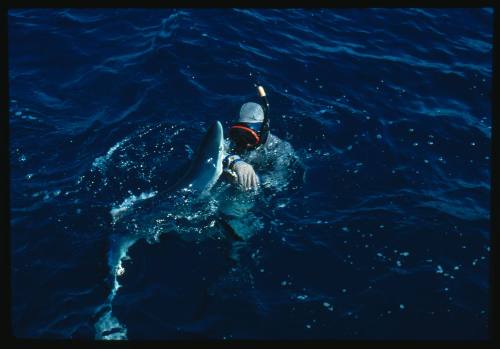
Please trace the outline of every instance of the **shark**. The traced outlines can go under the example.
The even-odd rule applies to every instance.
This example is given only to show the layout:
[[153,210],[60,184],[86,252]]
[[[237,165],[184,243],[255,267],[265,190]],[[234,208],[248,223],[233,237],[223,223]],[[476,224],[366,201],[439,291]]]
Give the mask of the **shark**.
[[[126,271],[122,262],[128,258],[127,252],[136,241],[142,238],[150,239],[152,235],[156,240],[159,235],[167,231],[178,231],[183,220],[189,220],[192,212],[197,204],[205,207],[210,198],[210,191],[218,182],[223,172],[223,160],[226,154],[224,147],[224,133],[221,123],[217,120],[211,124],[197,148],[187,170],[178,180],[158,194],[152,195],[135,204],[133,210],[115,211],[117,215],[113,215],[113,229],[115,233],[110,237],[110,249],[108,257],[108,264],[110,268],[110,276],[112,280],[112,288],[106,303],[98,309],[97,314],[98,319],[95,324],[96,334],[96,339],[127,339],[127,329],[112,313],[112,303],[117,291],[121,286],[118,279]],[[226,216],[220,215],[217,220],[233,242],[243,240],[234,230],[230,220]],[[196,218],[193,223],[198,224]]]
[[217,120],[209,127],[204,137],[198,147],[187,171],[173,186],[167,189],[167,192],[172,192],[179,189],[185,191],[193,191],[201,195],[206,194],[218,180],[223,171],[223,167],[222,163],[225,155],[224,148],[224,138],[223,129],[221,123]]

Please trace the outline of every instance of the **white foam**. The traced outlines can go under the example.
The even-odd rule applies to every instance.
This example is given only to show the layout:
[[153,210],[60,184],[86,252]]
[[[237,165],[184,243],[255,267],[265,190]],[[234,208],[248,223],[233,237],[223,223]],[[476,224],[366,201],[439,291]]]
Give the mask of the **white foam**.
[[98,168],[102,170],[104,167],[106,163],[112,155],[127,139],[126,137],[125,139],[121,140],[111,147],[105,155],[98,157],[95,159],[92,166]]
[[190,146],[186,144],[185,147],[185,149],[188,155],[187,156],[188,159],[191,159],[194,153],[194,152]]
[[329,310],[329,311],[333,311],[333,307],[330,303],[326,302],[323,302],[323,306]]
[[[98,321],[95,325],[96,333],[96,339],[115,340],[123,340],[127,339],[127,331],[126,327],[119,322],[117,318],[112,315],[112,311],[110,310],[103,315]],[[103,334],[107,331],[112,331],[110,330],[115,330],[109,334]]]
[[110,303],[115,296],[117,291],[121,286],[116,277],[125,274],[125,269],[122,264],[122,261],[128,257],[127,253],[129,248],[136,242],[138,238],[129,236],[130,237],[124,237],[116,242],[115,241],[115,246],[112,246],[114,253],[110,253],[109,260],[108,262],[113,276],[114,276],[114,285],[110,297]]
[[149,192],[144,192],[139,195],[140,196],[132,195],[127,198],[117,207],[111,208],[110,213],[114,221],[119,218],[119,215],[131,208],[134,204],[135,202],[144,200],[150,198],[154,197],[157,193],[157,191],[153,191]]
[[[110,308],[111,309],[99,318],[95,325],[96,333],[96,339],[103,339],[110,340],[121,339],[119,340],[127,339],[127,328],[119,322],[117,318],[112,315],[112,303],[117,291],[121,286],[118,281],[118,276],[125,274],[125,269],[123,266],[122,261],[128,257],[127,253],[129,248],[138,240],[138,237],[126,236],[120,236],[113,239],[108,261],[111,273],[113,277],[113,286],[107,302]],[[109,331],[113,333],[104,334]]]

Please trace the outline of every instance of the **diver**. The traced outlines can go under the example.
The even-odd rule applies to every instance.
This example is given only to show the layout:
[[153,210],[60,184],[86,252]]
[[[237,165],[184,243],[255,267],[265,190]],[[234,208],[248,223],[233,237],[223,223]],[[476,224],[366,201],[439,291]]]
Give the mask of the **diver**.
[[276,187],[280,187],[279,183],[286,184],[277,177],[284,174],[294,158],[293,148],[289,143],[270,133],[269,103],[265,92],[262,86],[257,86],[260,98],[259,103],[253,102],[244,103],[241,107],[238,120],[230,127],[229,138],[224,142],[226,154],[223,163],[223,172],[244,190],[258,189],[261,181],[255,170],[269,172],[270,183]]
[[[224,141],[223,178],[227,184],[219,193],[219,203],[220,221],[232,238],[240,242],[248,240],[258,231],[264,227],[262,219],[253,209],[257,199],[265,203],[272,196],[260,195],[261,189],[271,189],[273,194],[286,188],[294,174],[298,160],[290,143],[281,139],[270,132],[269,102],[262,86],[258,86],[259,100],[246,102],[241,106],[238,119],[231,126],[229,130],[229,137]],[[238,259],[240,245],[232,245],[231,258]]]

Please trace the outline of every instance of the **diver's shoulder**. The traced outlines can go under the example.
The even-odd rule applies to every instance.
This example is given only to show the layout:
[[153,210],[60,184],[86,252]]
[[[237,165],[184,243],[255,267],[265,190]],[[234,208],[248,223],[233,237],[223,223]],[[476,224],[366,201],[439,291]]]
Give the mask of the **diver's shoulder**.
[[275,135],[271,133],[269,135],[269,139],[268,144],[270,148],[278,148],[276,147],[282,148],[293,149],[291,145],[288,141],[282,139]]
[[279,143],[283,142],[279,137],[272,133],[269,133],[267,144],[271,146],[275,145]]

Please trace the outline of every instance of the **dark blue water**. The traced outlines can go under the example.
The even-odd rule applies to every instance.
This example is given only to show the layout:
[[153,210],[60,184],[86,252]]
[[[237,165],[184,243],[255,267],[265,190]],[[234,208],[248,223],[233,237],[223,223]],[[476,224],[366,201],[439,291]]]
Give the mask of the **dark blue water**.
[[[113,338],[113,333],[127,339],[482,339],[488,337],[489,295],[492,36],[493,10],[475,9],[229,10],[146,10],[130,9],[66,10],[16,9],[8,12],[12,329],[18,338]],[[134,211],[134,203],[165,189],[182,171],[211,121],[220,120],[226,128],[237,116],[240,105],[256,95],[256,83],[265,86],[271,105],[271,132],[291,143],[302,163],[284,192],[266,192],[266,206],[253,208],[264,227],[244,245],[237,262],[228,257],[231,241],[209,238],[185,239],[181,233],[158,234],[154,239],[140,238],[126,250],[112,223],[112,209]],[[117,277],[121,288],[113,285],[111,254],[126,251],[123,275]],[[102,328],[106,314],[113,314]]]

